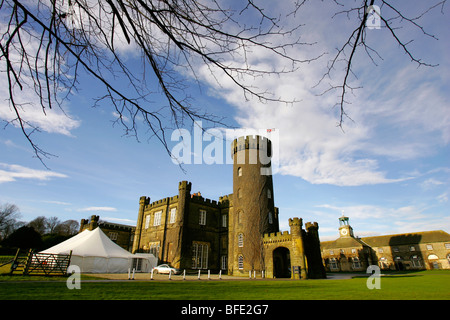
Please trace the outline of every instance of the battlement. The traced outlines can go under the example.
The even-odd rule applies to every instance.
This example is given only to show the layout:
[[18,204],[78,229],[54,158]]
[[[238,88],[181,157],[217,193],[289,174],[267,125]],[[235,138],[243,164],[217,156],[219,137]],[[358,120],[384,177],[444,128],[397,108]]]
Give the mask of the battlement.
[[192,185],[192,183],[187,181],[182,181],[180,182],[179,183],[179,190],[184,189],[189,190],[190,192]]
[[289,218],[289,225],[290,227],[295,226],[299,226],[301,227],[303,225],[302,218],[298,218],[297,217],[293,218]]
[[269,233],[265,233],[263,236],[263,243],[265,244],[278,243],[287,242],[292,240],[292,238],[291,233],[290,235],[288,231],[282,231],[284,232]]
[[268,150],[270,155],[272,149],[271,148],[271,142],[268,138],[257,135],[254,135],[250,136],[240,137],[236,139],[232,142],[232,155],[233,155],[239,151],[247,149],[266,150]]
[[203,204],[209,206],[218,207],[218,203],[216,200],[212,200],[207,198],[204,198],[200,195],[191,195],[191,202],[199,204]]
[[316,222],[307,222],[305,225],[306,230],[310,231],[308,230],[312,229],[318,230],[318,223]]
[[164,198],[153,202],[147,205],[145,205],[145,209],[149,210],[149,209],[173,203],[178,202],[178,200],[179,196],[177,194],[176,196]]

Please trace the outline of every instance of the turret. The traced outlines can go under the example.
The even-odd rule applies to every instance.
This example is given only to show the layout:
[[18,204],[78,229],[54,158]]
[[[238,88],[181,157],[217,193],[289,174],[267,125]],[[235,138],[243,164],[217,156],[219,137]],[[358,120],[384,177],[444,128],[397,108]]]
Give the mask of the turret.
[[150,197],[141,196],[139,201],[139,205],[138,216],[135,234],[135,238],[133,242],[133,246],[132,251],[134,253],[139,249],[142,230],[143,228],[143,222],[145,206],[149,204],[150,202]]
[[291,276],[295,279],[299,276],[301,276],[301,279],[308,279],[307,267],[305,259],[305,250],[302,227],[303,223],[302,218],[289,218],[289,224],[292,238],[293,246],[292,246],[294,251],[291,255],[291,265],[300,267],[300,274],[295,273]]
[[260,239],[264,233],[278,232],[278,224],[275,220],[274,196],[270,162],[271,154],[271,142],[266,138],[258,136],[248,136],[235,139],[232,143],[233,171],[233,217],[229,219],[233,226],[229,239],[229,246],[230,250],[229,265],[234,274],[248,274],[248,271],[260,271],[264,269],[262,256],[263,252]]

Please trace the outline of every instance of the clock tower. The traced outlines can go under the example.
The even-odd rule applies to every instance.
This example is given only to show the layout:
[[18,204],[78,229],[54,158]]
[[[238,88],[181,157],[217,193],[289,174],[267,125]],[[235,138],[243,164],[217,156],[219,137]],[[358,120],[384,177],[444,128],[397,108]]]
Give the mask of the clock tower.
[[352,228],[349,224],[349,218],[343,215],[339,218],[340,228],[339,226],[339,231],[340,237],[354,237]]

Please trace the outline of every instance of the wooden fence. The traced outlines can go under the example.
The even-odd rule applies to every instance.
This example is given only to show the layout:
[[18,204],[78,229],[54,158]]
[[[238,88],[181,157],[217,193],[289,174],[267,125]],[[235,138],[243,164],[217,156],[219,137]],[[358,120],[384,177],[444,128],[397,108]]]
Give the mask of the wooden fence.
[[69,255],[54,254],[34,253],[31,249],[26,256],[20,256],[20,250],[19,248],[11,264],[11,274],[19,274],[28,275],[32,274],[37,275],[67,275],[67,268],[69,267],[72,253],[71,251]]

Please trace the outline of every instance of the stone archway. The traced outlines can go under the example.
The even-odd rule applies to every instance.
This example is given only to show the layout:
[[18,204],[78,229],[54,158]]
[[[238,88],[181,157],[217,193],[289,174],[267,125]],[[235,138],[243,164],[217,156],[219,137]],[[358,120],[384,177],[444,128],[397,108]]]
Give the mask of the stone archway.
[[274,278],[290,278],[291,276],[290,250],[285,247],[277,247],[273,252],[273,274]]

